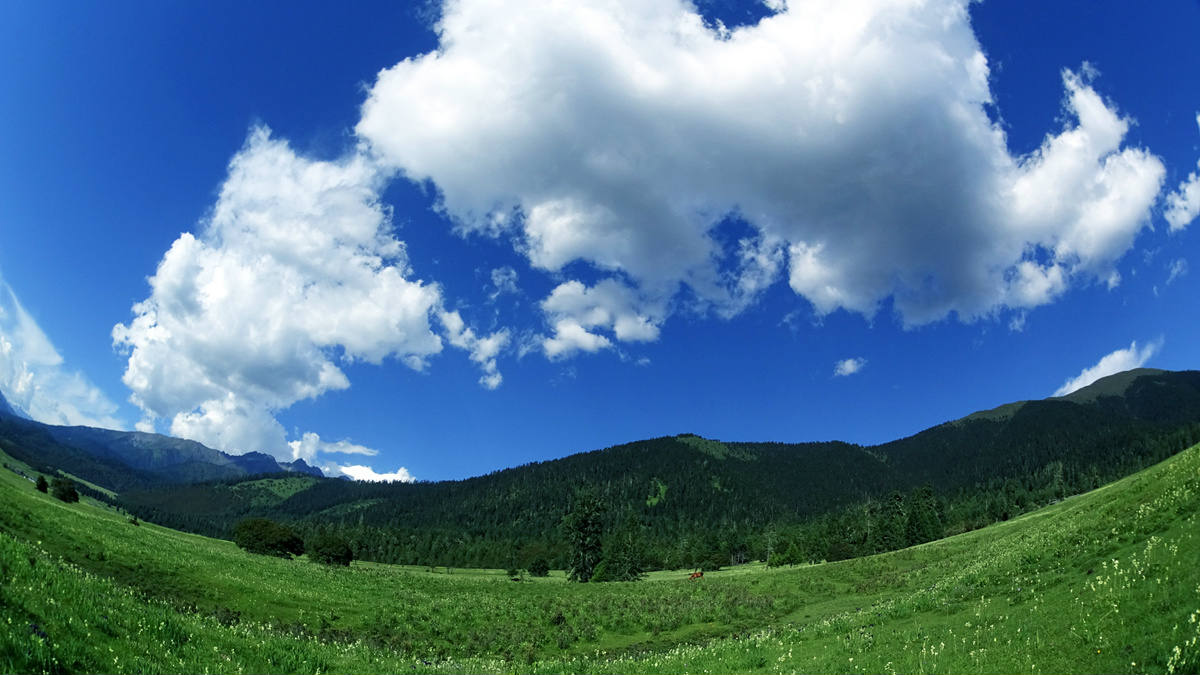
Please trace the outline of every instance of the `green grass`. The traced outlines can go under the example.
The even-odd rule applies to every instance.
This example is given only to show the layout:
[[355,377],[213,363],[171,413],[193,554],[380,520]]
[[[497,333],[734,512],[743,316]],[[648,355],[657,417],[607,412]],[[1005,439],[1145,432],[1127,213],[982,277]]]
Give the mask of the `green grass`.
[[95,504],[66,505],[35,491],[29,481],[5,470],[0,479],[0,669],[6,672],[617,672],[1196,672],[1200,667],[1200,523],[1200,450],[1199,446],[1123,481],[993,527],[898,552],[851,561],[782,569],[748,565],[687,582],[685,572],[657,572],[641,583],[570,585],[561,575],[514,584],[499,570],[449,570],[356,563],[349,570],[246,554],[229,543],[147,525],[133,526],[121,515]]
[[229,488],[232,492],[243,493],[249,497],[252,505],[275,505],[285,500],[293,495],[310,487],[319,480],[314,477],[306,475],[238,482]]

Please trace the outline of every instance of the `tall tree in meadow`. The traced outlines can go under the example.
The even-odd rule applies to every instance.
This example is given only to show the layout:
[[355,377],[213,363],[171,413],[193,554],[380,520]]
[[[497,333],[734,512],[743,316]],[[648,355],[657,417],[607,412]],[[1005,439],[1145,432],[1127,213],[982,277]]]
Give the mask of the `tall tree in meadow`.
[[563,518],[562,527],[569,551],[568,576],[571,581],[586,582],[590,580],[603,555],[603,505],[593,489],[583,488],[576,492],[571,510]]

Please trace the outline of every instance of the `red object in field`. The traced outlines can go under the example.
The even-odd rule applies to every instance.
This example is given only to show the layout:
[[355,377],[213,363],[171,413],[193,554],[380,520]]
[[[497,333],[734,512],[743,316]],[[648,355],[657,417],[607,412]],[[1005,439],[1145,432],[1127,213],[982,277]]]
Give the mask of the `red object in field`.
[[697,580],[703,578],[703,571],[698,571],[690,574],[689,580]]

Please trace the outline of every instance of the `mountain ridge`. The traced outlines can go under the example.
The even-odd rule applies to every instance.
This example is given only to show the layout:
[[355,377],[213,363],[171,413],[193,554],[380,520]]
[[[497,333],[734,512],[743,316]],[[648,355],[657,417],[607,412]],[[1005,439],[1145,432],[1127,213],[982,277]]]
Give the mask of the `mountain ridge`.
[[[147,487],[156,483],[168,484],[239,478],[268,473],[294,472],[323,477],[323,472],[300,459],[290,462],[280,461],[267,454],[253,451],[236,455],[214,449],[195,441],[139,431],[124,431],[78,425],[66,426],[45,424],[24,417],[0,393],[0,421],[10,434],[18,433],[35,443],[42,452],[22,459],[31,459],[50,469],[64,469],[118,492],[125,487]],[[5,450],[22,454],[20,447],[10,443]],[[124,481],[120,476],[124,469],[130,470]]]

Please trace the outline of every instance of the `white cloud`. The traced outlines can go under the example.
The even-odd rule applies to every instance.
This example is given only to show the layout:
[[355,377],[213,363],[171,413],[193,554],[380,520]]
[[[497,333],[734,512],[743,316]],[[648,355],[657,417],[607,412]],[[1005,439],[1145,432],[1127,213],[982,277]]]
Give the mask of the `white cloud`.
[[1159,340],[1146,345],[1139,350],[1136,340],[1127,349],[1119,349],[1101,358],[1098,363],[1081,371],[1079,375],[1066,381],[1063,385],[1054,392],[1053,396],[1064,396],[1089,385],[1104,377],[1136,368],[1142,367],[1162,346],[1163,341]]
[[402,467],[393,472],[387,473],[378,473],[370,467],[362,465],[336,465],[336,472],[331,472],[331,475],[344,475],[360,481],[387,482],[395,481],[409,483],[414,482],[415,478],[406,468]]
[[1008,325],[1010,332],[1023,332],[1026,326],[1027,320],[1027,312],[1022,311],[1012,316]]
[[[170,420],[171,433],[233,452],[264,451],[285,459],[293,453],[274,414],[296,402],[351,386],[340,364],[359,361],[375,364],[392,357],[419,371],[443,346],[430,321],[443,305],[439,286],[413,278],[402,242],[393,237],[389,212],[377,196],[385,180],[372,162],[357,152],[335,161],[316,161],[297,155],[285,142],[271,138],[268,130],[257,127],[232,161],[219,198],[198,236],[184,232],[165,254],[150,282],[150,297],[134,306],[134,320],[113,327],[114,345],[130,354],[123,380],[146,417],[143,427],[156,419]],[[495,374],[494,360],[483,362],[489,375]]]
[[547,356],[553,359],[570,355],[576,351],[592,352],[611,346],[611,340],[595,331],[610,332],[619,341],[655,341],[659,334],[659,326],[665,313],[664,302],[640,296],[634,290],[611,279],[607,279],[590,288],[577,281],[570,281],[559,285],[541,305],[554,327],[554,336],[543,339],[543,347]]
[[445,330],[448,341],[454,346],[468,351],[472,361],[480,365],[484,373],[479,380],[480,384],[488,389],[496,389],[502,382],[502,375],[498,372],[496,357],[510,343],[510,332],[506,329],[502,329],[486,337],[480,338],[465,323],[457,311],[439,311],[438,316]]
[[[1192,172],[1187,179],[1181,182],[1177,189],[1166,197],[1166,210],[1164,216],[1168,222],[1170,231],[1174,232],[1184,229],[1200,215],[1200,172]],[[1198,127],[1200,127],[1200,112],[1196,117]]]
[[776,282],[786,261],[784,243],[776,237],[761,237],[754,238],[744,238],[738,241],[736,260],[737,268],[732,277],[728,299],[720,299],[721,288],[709,293],[715,300],[720,315],[727,318],[734,316],[755,302],[764,290]]
[[1188,271],[1188,264],[1186,259],[1179,258],[1173,261],[1169,267],[1169,274],[1166,282],[1167,286],[1171,284],[1176,280],[1186,275]]
[[67,370],[62,357],[31,315],[26,311],[9,285],[0,278],[0,393],[12,404],[37,421],[60,425],[82,425],[121,429],[126,427],[115,415],[117,407],[80,372]]
[[834,376],[848,376],[856,373],[862,370],[865,366],[867,362],[865,358],[859,357],[854,358],[849,358],[836,362],[834,369]]
[[318,461],[318,454],[325,454],[329,453],[374,456],[378,455],[378,451],[370,448],[352,443],[346,440],[331,442],[323,441],[317,433],[307,432],[302,435],[301,439],[292,441],[288,443],[292,453],[292,459],[303,459],[310,464]]
[[493,269],[490,274],[492,283],[493,290],[489,293],[489,298],[494,301],[503,294],[516,294],[520,292],[517,284],[518,278],[518,273],[510,266],[504,266],[502,267]]
[[590,353],[611,347],[612,343],[608,338],[589,332],[576,321],[571,319],[562,319],[553,324],[554,336],[542,339],[542,347],[547,357],[551,359],[564,358],[580,351]]
[[[1147,220],[1164,178],[1163,163],[1147,151],[1123,146],[1129,122],[1090,85],[1091,71],[1063,73],[1065,126],[1028,157],[1012,156],[1002,128],[988,120],[988,63],[970,27],[966,0],[831,0],[769,5],[779,13],[732,31],[707,28],[692,4],[681,0],[595,0],[561,3],[462,0],[447,4],[438,28],[440,47],[381,71],[365,102],[357,132],[383,162],[415,181],[431,180],[440,192],[440,207],[462,231],[514,235],[533,267],[563,273],[574,260],[614,274],[609,281],[650,302],[629,308],[645,319],[641,330],[626,331],[542,304],[553,332],[543,349],[552,358],[610,347],[613,340],[655,339],[671,298],[684,285],[726,317],[745,307],[787,264],[789,285],[822,315],[842,308],[871,317],[888,297],[906,326],[934,321],[953,313],[966,320],[1050,303],[1077,283],[1107,282]],[[733,213],[758,232],[731,251],[713,237],[713,226]]]

